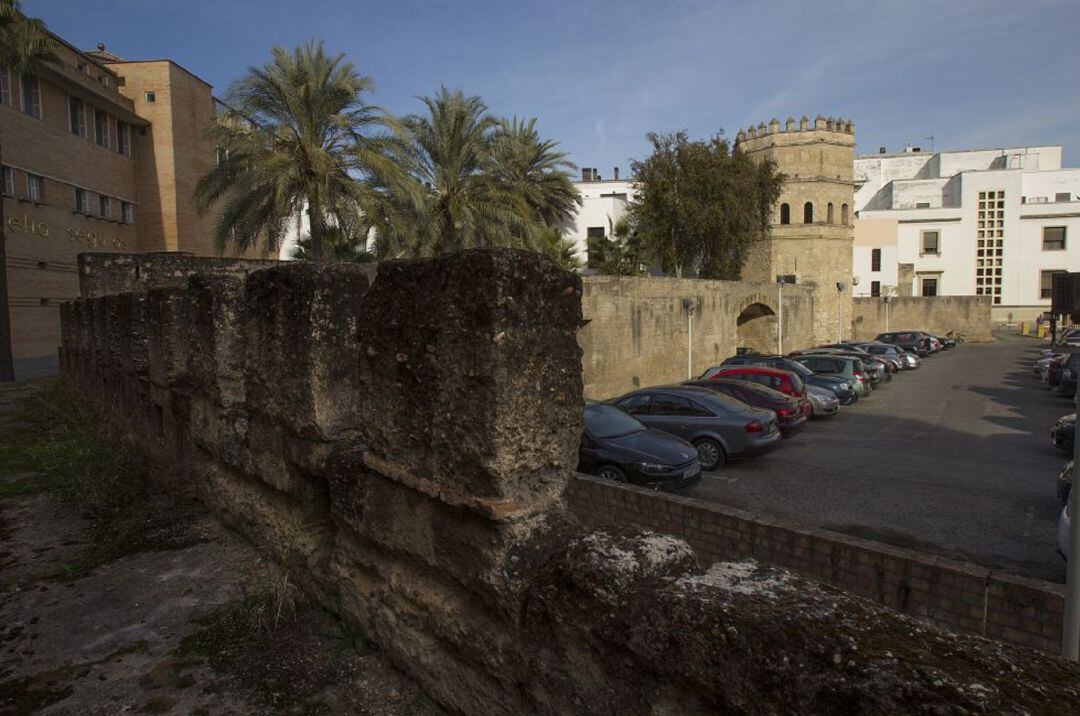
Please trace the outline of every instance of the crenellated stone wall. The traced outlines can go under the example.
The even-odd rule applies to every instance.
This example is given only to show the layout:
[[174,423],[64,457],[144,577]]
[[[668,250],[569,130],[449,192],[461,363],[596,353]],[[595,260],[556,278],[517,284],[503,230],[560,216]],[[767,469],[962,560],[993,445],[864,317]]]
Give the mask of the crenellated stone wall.
[[63,305],[62,376],[73,392],[130,431],[169,489],[190,489],[225,520],[282,563],[317,601],[352,623],[450,710],[469,714],[883,712],[955,709],[1052,711],[1079,698],[1077,669],[1047,655],[941,633],[854,597],[749,563],[718,564],[703,572],[687,543],[669,536],[618,528],[587,532],[565,506],[582,426],[583,384],[577,332],[582,323],[580,278],[534,253],[478,249],[435,260],[383,262],[373,280],[365,266],[294,263],[250,271],[194,271],[181,283],[164,264],[161,283],[140,278],[143,291],[89,296]]

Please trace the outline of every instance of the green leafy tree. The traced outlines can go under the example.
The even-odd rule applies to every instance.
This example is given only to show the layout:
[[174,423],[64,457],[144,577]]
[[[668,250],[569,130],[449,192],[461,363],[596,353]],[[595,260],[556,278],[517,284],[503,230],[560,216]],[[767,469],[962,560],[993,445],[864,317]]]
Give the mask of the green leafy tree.
[[363,95],[373,90],[373,80],[360,74],[343,54],[327,55],[321,42],[311,41],[292,50],[274,46],[269,63],[252,67],[228,89],[227,102],[233,109],[222,114],[209,133],[219,148],[219,164],[199,181],[195,195],[200,211],[207,212],[219,206],[221,214],[213,235],[220,251],[230,245],[244,252],[262,243],[267,251],[277,251],[287,223],[307,211],[310,229],[310,258],[317,262],[323,259],[323,238],[330,227],[337,227],[347,234],[361,234],[367,212],[374,215],[382,197],[371,189],[370,179],[378,176],[382,185],[394,185],[399,168],[387,151],[392,138],[385,130],[393,125],[382,111],[365,101]]
[[767,231],[772,210],[780,195],[783,178],[771,160],[758,161],[732,150],[727,141],[718,135],[704,141],[691,141],[684,130],[673,134],[647,134],[653,152],[647,160],[632,162],[632,176],[638,190],[637,198],[630,206],[630,215],[646,252],[657,260],[665,272],[702,278],[738,279],[752,241]]
[[573,182],[572,176],[577,167],[569,161],[567,153],[557,150],[558,143],[552,140],[543,140],[536,129],[536,119],[520,120],[516,118],[502,120],[495,138],[490,174],[519,204],[519,211],[533,223],[548,228],[561,227],[571,220],[583,201]]
[[[51,42],[45,24],[39,19],[26,17],[22,12],[18,0],[0,0],[0,68],[9,68],[17,76],[34,71],[36,63],[54,60]],[[13,360],[10,337],[11,333],[7,282],[5,221],[2,201],[0,201],[0,381],[14,381]],[[2,157],[2,132],[0,132],[0,157]]]
[[[323,260],[329,262],[343,262],[362,263],[375,262],[376,256],[366,249],[366,238],[354,238],[342,235],[341,231],[336,227],[328,227],[323,236]],[[312,254],[312,244],[310,234],[305,234],[298,239],[297,244],[291,253],[291,258],[297,260],[311,260]]]

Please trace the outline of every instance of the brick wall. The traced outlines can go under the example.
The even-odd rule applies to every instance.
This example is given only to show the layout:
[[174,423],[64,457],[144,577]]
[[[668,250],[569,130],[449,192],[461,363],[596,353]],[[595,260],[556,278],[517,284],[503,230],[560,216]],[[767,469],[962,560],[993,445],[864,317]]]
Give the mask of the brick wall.
[[618,485],[580,474],[569,489],[568,498],[572,510],[589,526],[626,523],[670,533],[688,541],[706,561],[725,561],[751,557],[859,595],[940,626],[991,637],[1059,654],[1065,586],[1001,573],[975,565],[758,515],[721,505],[632,486]]

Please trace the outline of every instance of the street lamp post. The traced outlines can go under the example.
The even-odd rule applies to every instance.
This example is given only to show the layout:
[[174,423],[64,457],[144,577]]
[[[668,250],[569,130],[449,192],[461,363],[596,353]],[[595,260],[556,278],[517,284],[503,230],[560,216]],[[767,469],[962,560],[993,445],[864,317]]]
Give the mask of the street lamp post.
[[693,379],[692,358],[692,319],[695,308],[694,300],[690,298],[683,298],[682,302],[684,310],[687,316],[688,326],[687,353],[687,380]]
[[887,295],[882,298],[885,308],[885,332],[888,332],[890,330],[889,319],[889,309],[890,297]]

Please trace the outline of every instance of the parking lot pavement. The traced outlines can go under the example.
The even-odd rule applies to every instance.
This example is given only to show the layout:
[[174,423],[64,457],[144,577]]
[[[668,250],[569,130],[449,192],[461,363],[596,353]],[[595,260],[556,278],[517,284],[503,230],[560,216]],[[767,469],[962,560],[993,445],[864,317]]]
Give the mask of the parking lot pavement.
[[897,374],[893,381],[838,415],[813,421],[768,456],[734,462],[704,476],[702,482],[684,491],[686,495],[891,544],[925,550],[1032,577],[1064,582],[1065,562],[1056,551],[1056,525],[1062,508],[1055,495],[1055,479],[1067,457],[1049,444],[1048,429],[1057,418],[1074,410],[1071,401],[1043,386],[1031,368],[1035,356],[1045,343],[1004,335],[992,344],[966,344],[924,359],[921,369]]

